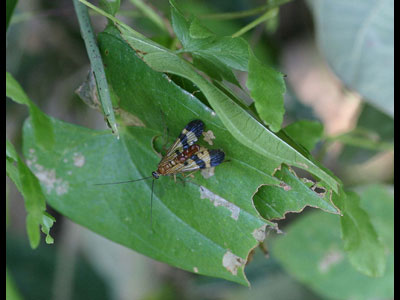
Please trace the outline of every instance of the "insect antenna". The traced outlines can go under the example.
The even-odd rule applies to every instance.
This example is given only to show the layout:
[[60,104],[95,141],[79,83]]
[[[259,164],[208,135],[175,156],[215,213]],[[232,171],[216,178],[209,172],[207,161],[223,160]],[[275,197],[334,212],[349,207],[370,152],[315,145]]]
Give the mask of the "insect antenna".
[[134,180],[123,181],[119,182],[103,183],[96,183],[93,185],[106,185],[121,184],[134,182],[148,179],[153,177],[154,176],[150,176],[146,177]]
[[154,187],[155,178],[153,178],[152,183],[151,197],[150,206],[151,213],[150,217],[151,227],[152,232],[153,230],[152,214],[153,201],[153,197]]

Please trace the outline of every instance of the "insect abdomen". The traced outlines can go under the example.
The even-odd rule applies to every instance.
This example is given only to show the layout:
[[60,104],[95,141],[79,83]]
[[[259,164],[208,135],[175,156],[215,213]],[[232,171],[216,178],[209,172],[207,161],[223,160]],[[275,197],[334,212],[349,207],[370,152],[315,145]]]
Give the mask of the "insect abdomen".
[[199,151],[200,147],[199,145],[195,144],[186,149],[176,157],[176,161],[180,163],[182,163],[184,162],[193,155],[197,152]]

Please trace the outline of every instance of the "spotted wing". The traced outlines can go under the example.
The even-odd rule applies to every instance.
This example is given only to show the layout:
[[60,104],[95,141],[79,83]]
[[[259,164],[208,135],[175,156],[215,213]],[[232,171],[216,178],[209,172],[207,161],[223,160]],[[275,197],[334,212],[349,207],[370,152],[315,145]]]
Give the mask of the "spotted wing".
[[168,170],[166,174],[174,174],[193,171],[200,169],[204,169],[214,167],[222,163],[224,159],[225,155],[222,150],[216,149],[209,150],[203,147],[200,147],[200,150],[189,158],[184,162],[175,166]]
[[182,131],[175,142],[168,150],[165,156],[160,163],[161,164],[168,161],[174,160],[181,152],[197,142],[203,131],[204,127],[204,123],[200,120],[195,120],[188,123]]

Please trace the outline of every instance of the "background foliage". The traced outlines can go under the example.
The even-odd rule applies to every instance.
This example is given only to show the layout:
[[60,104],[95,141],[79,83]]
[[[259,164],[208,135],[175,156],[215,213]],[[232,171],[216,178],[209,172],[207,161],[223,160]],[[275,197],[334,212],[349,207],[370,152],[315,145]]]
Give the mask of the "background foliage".
[[[293,40],[285,29],[290,23],[284,17],[296,4],[282,5],[287,1],[277,1],[256,7],[236,7],[238,12],[218,14],[212,12],[232,10],[222,5],[213,11],[196,2],[161,4],[156,8],[137,0],[119,10],[120,2],[100,1],[100,9],[89,10],[98,33],[98,54],[93,33],[83,36],[94,73],[77,91],[78,96],[91,107],[102,111],[113,133],[80,127],[85,126],[106,127],[104,121],[80,103],[77,96],[71,101],[72,91],[84,80],[87,67],[77,72],[86,55],[78,34],[78,25],[57,20],[55,24],[80,47],[79,55],[55,53],[61,71],[54,77],[54,65],[37,69],[40,58],[36,55],[31,59],[15,50],[7,58],[6,92],[9,98],[28,107],[30,117],[22,128],[21,106],[7,102],[7,142],[6,153],[7,173],[25,198],[26,229],[32,249],[39,245],[40,229],[45,233],[48,245],[56,237],[56,247],[41,245],[36,252],[57,250],[55,261],[40,264],[50,268],[41,282],[53,277],[53,297],[95,297],[89,289],[82,289],[74,282],[76,257],[87,250],[91,257],[101,257],[102,252],[89,246],[92,236],[64,221],[59,213],[101,235],[146,255],[189,271],[247,284],[244,269],[246,261],[253,261],[245,269],[254,291],[245,291],[224,282],[175,271],[157,272],[159,280],[155,289],[142,284],[145,277],[154,278],[151,264],[140,269],[141,280],[127,270],[112,271],[106,261],[115,262],[124,249],[106,249],[107,258],[91,261],[96,269],[89,271],[87,281],[94,287],[102,281],[96,272],[115,279],[101,296],[123,299],[150,297],[195,297],[213,291],[209,298],[271,297],[344,298],[364,299],[369,297],[390,298],[393,294],[393,197],[390,191],[393,148],[393,74],[381,71],[393,65],[393,26],[390,1],[375,7],[373,1],[349,8],[339,2],[332,7],[323,1],[310,1],[319,49],[343,83],[382,111],[360,103],[352,125],[336,133],[329,128],[344,121],[339,114],[331,123],[314,107],[314,113],[295,98],[305,98],[284,58]],[[189,119],[201,118],[216,136],[211,147],[206,140],[200,142],[209,148],[223,148],[229,161],[216,168],[214,176],[208,179],[198,174],[187,184],[175,183],[167,178],[157,181],[153,208],[154,230],[149,226],[149,196],[151,182],[141,181],[132,186],[93,186],[94,183],[136,179],[150,174],[159,159],[154,149],[161,149],[161,137],[154,142],[153,136],[165,136],[164,128],[168,128],[170,144]],[[14,237],[19,235],[8,226],[7,271],[8,297],[32,297],[34,282],[24,282],[22,263],[36,260],[28,253],[24,261],[14,247],[25,247]],[[51,13],[73,12],[72,8],[54,7],[38,2],[49,15],[31,14],[32,8],[23,8],[11,18],[16,2],[7,1],[7,29],[12,24],[7,37],[12,49],[21,49],[19,37],[28,30],[25,25],[43,19],[53,23]],[[265,244],[272,247],[269,261],[258,251],[251,251],[264,237],[266,227],[281,233],[276,224],[287,233],[283,236],[272,234]],[[353,14],[361,21],[356,23],[342,22],[347,34],[335,39],[340,30],[325,16]],[[75,0],[75,10],[82,31],[89,26],[86,6]],[[35,72],[45,78],[54,91],[35,89]],[[350,112],[350,103],[355,97],[343,92],[338,103]],[[325,212],[302,213],[293,221],[294,212],[302,212],[306,206],[319,208]],[[132,261],[136,267],[145,261],[128,252],[125,261]],[[284,270],[313,291],[312,295],[298,283],[289,280]],[[310,152],[340,176],[344,184],[312,156]],[[134,283],[135,291],[117,275],[127,275]],[[365,64],[369,56],[383,55],[381,61]],[[52,59],[51,50],[41,59],[45,67]],[[288,72],[287,87],[280,72],[276,72],[282,68]],[[105,24],[98,14],[108,16],[108,27],[104,30]],[[113,18],[120,15],[132,28]],[[384,89],[387,94],[384,98],[373,91]],[[291,297],[287,288],[279,290],[280,285],[293,287]],[[365,282],[369,289],[359,289],[359,282]],[[269,126],[276,134],[264,129],[259,122]],[[212,80],[207,81],[195,69],[200,70]],[[7,224],[16,222],[13,216],[7,218]],[[317,117],[325,124],[309,121]],[[315,87],[323,87],[323,81],[318,80]],[[300,38],[301,31],[290,34]],[[374,84],[364,85],[371,77]],[[189,284],[198,288],[189,292]],[[70,109],[65,103],[76,103]],[[60,57],[71,63],[64,65]],[[32,68],[24,60],[37,66]],[[121,253],[113,257],[113,250]]]

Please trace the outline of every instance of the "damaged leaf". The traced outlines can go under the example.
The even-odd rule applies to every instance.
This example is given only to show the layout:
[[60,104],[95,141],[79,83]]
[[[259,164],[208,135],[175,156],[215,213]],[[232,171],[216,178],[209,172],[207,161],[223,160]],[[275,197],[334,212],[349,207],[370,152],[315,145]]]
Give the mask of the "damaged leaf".
[[[270,223],[259,218],[255,209],[247,199],[251,199],[251,189],[257,185],[253,183],[257,172],[244,182],[242,187],[234,187],[228,183],[233,179],[225,176],[227,170],[236,169],[239,177],[241,168],[245,172],[240,162],[225,163],[217,167],[213,176],[205,180],[199,172],[190,180],[177,179],[175,183],[172,177],[162,177],[155,182],[152,213],[153,226],[150,222],[150,210],[151,180],[136,182],[131,184],[98,186],[94,184],[142,178],[151,174],[157,166],[159,158],[151,147],[153,137],[162,134],[162,127],[158,130],[142,127],[131,127],[122,129],[120,141],[106,133],[82,128],[54,120],[56,137],[56,148],[51,152],[30,150],[35,148],[35,140],[30,122],[26,123],[24,129],[24,152],[30,162],[31,169],[39,178],[49,203],[52,207],[72,220],[114,241],[153,258],[192,272],[195,268],[201,274],[223,278],[243,284],[248,284],[244,274],[244,263],[227,268],[224,264],[224,255],[228,250],[241,262],[246,261],[248,253],[260,242],[252,235],[255,230]],[[84,158],[84,163],[77,165],[75,160],[77,156]],[[214,127],[213,122],[205,122],[206,126]],[[206,110],[198,111],[202,114],[209,114]],[[182,109],[184,115],[190,113]],[[216,142],[220,135],[216,133]]]
[[318,193],[315,188],[317,185],[311,181],[302,180],[288,167],[284,165],[276,171],[275,176],[282,182],[278,185],[267,186],[262,186],[258,191],[253,198],[256,208],[264,218],[269,220],[274,219],[280,219],[284,218],[286,213],[291,212],[300,212],[307,206],[318,208],[330,213],[339,214],[339,211],[332,202],[331,197],[331,193],[324,190]]

